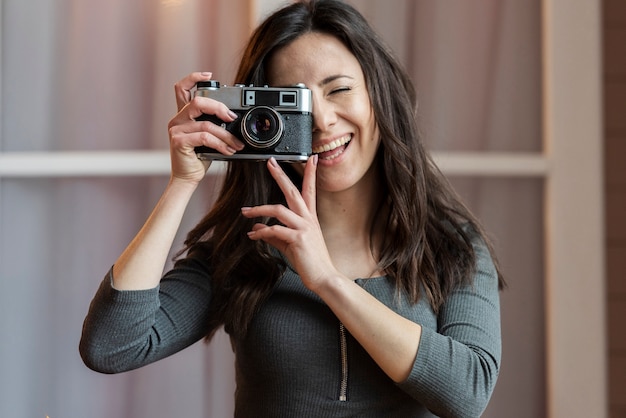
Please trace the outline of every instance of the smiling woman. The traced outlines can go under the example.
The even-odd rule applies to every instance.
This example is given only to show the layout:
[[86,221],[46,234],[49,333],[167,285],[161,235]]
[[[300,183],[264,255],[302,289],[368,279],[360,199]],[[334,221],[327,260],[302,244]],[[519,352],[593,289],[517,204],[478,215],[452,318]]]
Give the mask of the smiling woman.
[[178,112],[169,122],[172,171],[168,185],[143,227],[119,257],[98,290],[86,318],[80,348],[85,363],[96,371],[115,373],[140,367],[175,353],[204,337],[210,339],[221,325],[230,335],[236,356],[237,383],[235,416],[317,415],[326,416],[480,416],[488,404],[497,379],[501,356],[499,291],[504,283],[487,236],[432,161],[418,134],[415,93],[411,81],[394,55],[356,10],[340,0],[312,0],[292,3],[270,15],[252,34],[235,79],[238,85],[306,85],[311,91],[313,105],[312,148],[316,151],[305,164],[231,160],[215,205],[189,234],[175,267],[162,275],[168,253],[192,195],[204,177],[209,161],[196,158],[195,149],[203,145],[230,155],[244,150],[244,143],[224,127],[196,119],[200,114],[213,115],[227,124],[238,118],[225,104],[209,97],[192,96],[193,86],[211,79],[212,73],[196,72],[176,84]]

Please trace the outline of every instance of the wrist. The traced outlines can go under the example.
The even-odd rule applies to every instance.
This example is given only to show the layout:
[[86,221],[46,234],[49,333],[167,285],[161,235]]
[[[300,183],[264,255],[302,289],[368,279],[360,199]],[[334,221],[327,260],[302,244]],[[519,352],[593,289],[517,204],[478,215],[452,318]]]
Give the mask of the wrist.
[[309,289],[315,293],[323,299],[333,294],[341,293],[346,286],[350,284],[351,280],[338,272],[323,276],[311,282]]
[[202,179],[193,179],[177,177],[172,175],[169,180],[168,187],[173,187],[179,189],[184,189],[188,190],[192,192],[197,188],[201,180]]

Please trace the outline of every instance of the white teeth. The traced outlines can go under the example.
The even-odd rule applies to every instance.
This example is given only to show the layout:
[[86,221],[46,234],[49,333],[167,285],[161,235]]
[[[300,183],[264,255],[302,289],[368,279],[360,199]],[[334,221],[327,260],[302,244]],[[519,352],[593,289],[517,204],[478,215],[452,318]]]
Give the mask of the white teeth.
[[312,149],[313,153],[318,154],[324,152],[331,151],[339,147],[340,146],[347,144],[351,140],[352,136],[351,135],[347,135],[343,137],[342,137],[322,146],[316,147]]

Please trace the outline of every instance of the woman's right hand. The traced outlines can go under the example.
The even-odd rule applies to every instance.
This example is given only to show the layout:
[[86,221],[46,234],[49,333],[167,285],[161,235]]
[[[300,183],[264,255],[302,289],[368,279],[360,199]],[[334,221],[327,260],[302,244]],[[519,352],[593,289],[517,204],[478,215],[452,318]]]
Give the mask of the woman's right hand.
[[192,90],[198,81],[206,81],[211,79],[212,73],[196,72],[190,74],[175,84],[175,90],[178,112],[168,123],[172,178],[197,183],[203,179],[210,162],[199,160],[194,150],[196,146],[206,146],[216,150],[225,155],[231,155],[244,148],[243,143],[225,129],[209,121],[196,121],[195,119],[204,114],[214,115],[226,122],[231,122],[236,119],[237,115],[221,102],[205,97],[192,97]]

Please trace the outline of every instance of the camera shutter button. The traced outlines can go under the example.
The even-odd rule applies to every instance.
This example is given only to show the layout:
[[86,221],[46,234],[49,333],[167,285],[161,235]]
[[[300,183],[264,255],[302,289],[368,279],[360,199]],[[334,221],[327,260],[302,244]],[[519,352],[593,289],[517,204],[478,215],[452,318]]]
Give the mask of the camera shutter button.
[[210,80],[206,81],[201,81],[197,83],[197,87],[200,88],[216,88],[214,89],[220,88],[220,82],[215,80]]

